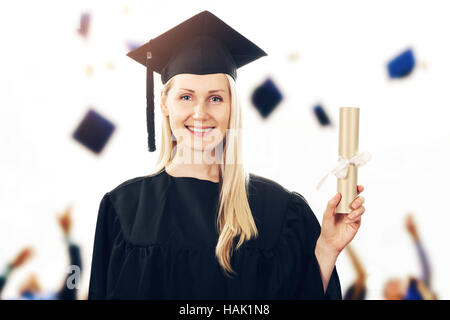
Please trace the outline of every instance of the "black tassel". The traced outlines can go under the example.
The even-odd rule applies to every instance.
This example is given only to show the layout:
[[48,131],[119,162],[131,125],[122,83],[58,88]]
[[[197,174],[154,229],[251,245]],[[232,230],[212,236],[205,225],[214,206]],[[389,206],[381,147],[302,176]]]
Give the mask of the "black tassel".
[[151,57],[151,53],[149,50],[147,53],[146,67],[147,65],[147,84],[146,91],[147,107],[146,111],[147,117],[147,121],[148,143],[149,151],[152,152],[156,150],[155,141],[155,135],[154,112],[154,89],[153,70],[150,63]]

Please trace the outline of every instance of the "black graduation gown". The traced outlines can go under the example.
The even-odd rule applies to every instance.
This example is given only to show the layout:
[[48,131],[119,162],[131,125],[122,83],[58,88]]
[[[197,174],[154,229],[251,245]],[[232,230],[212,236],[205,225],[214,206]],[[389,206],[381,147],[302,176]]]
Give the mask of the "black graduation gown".
[[92,261],[88,299],[342,299],[338,274],[335,267],[324,295],[319,267],[314,251],[316,241],[320,233],[320,224],[306,201],[299,193],[288,191],[274,181],[252,174],[249,181],[249,203],[259,233],[258,237],[245,242],[231,257],[231,266],[238,274],[230,278],[225,275],[215,256],[215,246],[217,242],[216,222],[219,192],[219,183],[190,177],[173,177],[163,170],[154,175],[134,178],[124,182],[104,195],[99,207]]

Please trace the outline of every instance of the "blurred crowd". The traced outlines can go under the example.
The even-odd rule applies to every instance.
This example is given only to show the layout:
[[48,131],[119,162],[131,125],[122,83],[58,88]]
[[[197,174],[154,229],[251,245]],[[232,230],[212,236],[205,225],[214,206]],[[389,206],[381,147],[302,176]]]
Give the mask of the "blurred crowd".
[[[71,239],[70,232],[72,224],[71,211],[71,207],[68,207],[63,214],[58,217],[59,226],[62,230],[70,259],[68,271],[66,276],[62,281],[61,287],[49,292],[44,291],[36,274],[30,274],[22,283],[18,289],[18,297],[15,299],[28,300],[66,300],[87,299],[87,295],[81,298],[78,290],[81,276],[82,264],[80,250],[79,246]],[[431,287],[431,271],[429,262],[421,240],[419,236],[416,224],[411,213],[406,216],[406,229],[411,238],[416,249],[421,267],[421,274],[416,276],[410,275],[404,279],[395,277],[388,279],[383,288],[383,297],[387,300],[436,300],[438,298]],[[366,282],[367,274],[359,258],[350,244],[345,249],[350,259],[356,274],[355,280],[345,291],[343,295],[343,299],[348,300],[362,300],[366,299],[367,291]],[[9,275],[22,266],[32,257],[34,253],[32,247],[26,247],[19,252],[14,259],[4,267],[4,271],[0,276],[0,299],[2,292],[8,281]]]
[[[417,276],[410,275],[405,279],[395,277],[388,279],[383,288],[383,296],[385,300],[438,300],[437,296],[433,291],[431,287],[431,273],[429,261],[418,233],[417,227],[412,214],[406,215],[406,229],[412,239],[418,255],[421,268],[421,274]],[[346,300],[362,300],[366,299],[367,290],[366,285],[367,274],[359,258],[350,244],[345,249],[349,256],[356,274],[356,279],[346,291],[343,297]]]
[[[67,275],[63,280],[61,287],[49,292],[44,290],[36,274],[32,273],[22,282],[18,289],[18,300],[72,300],[81,299],[78,295],[78,290],[80,281],[82,265],[80,247],[72,240],[70,233],[72,224],[71,211],[72,209],[70,205],[58,218],[58,222],[64,236],[64,240],[67,248],[70,259]],[[2,292],[6,285],[11,274],[32,258],[34,251],[32,247],[26,247],[21,250],[12,261],[5,266],[2,274],[0,274],[0,298],[2,298]]]

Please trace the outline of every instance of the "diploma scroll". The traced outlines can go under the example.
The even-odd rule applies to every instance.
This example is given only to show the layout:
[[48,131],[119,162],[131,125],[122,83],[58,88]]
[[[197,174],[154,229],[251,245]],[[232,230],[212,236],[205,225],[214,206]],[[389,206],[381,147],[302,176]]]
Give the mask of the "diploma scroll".
[[[359,119],[360,109],[353,107],[340,107],[339,134],[339,157],[345,159],[350,159],[358,154],[359,134]],[[353,210],[350,206],[352,202],[357,196],[357,179],[358,167],[353,163],[349,163],[346,177],[337,179],[337,191],[341,193],[342,197],[336,209],[336,213],[348,214]]]

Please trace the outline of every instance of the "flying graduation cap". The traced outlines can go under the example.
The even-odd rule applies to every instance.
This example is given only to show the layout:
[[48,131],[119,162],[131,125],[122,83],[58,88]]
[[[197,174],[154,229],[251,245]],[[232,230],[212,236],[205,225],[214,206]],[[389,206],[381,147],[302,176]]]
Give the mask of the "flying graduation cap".
[[331,122],[327,114],[321,104],[316,104],[318,105],[314,106],[313,111],[318,121],[321,126],[327,126],[331,124]]
[[78,33],[85,38],[87,38],[89,31],[91,16],[89,12],[84,12],[86,13],[83,13],[80,19],[80,26],[77,30]]
[[251,101],[258,111],[263,118],[267,118],[277,106],[281,101],[283,97],[280,91],[271,78],[267,78],[266,81],[255,89],[251,97]]
[[416,64],[414,54],[411,48],[408,48],[400,54],[391,60],[387,65],[388,72],[390,78],[403,78],[409,75],[413,70]]
[[146,89],[147,107],[147,127],[149,152],[156,151],[155,142],[154,109],[154,92],[153,71],[160,73],[163,85],[175,75],[185,73],[202,75],[207,74],[222,73],[229,74],[235,81],[237,77],[236,69],[267,55],[264,51],[210,12],[204,11],[175,26],[168,31],[133,50],[126,55],[147,67],[147,85]]
[[77,127],[72,136],[74,139],[83,145],[96,154],[100,154],[106,144],[109,140],[115,129],[115,125],[110,121],[106,118],[94,110],[95,109],[90,108],[85,115],[80,123]]

